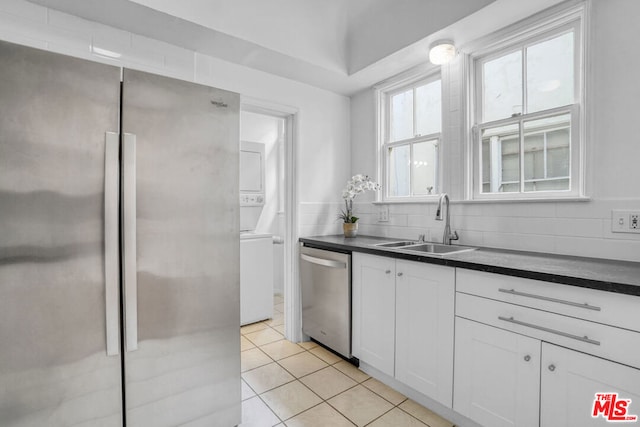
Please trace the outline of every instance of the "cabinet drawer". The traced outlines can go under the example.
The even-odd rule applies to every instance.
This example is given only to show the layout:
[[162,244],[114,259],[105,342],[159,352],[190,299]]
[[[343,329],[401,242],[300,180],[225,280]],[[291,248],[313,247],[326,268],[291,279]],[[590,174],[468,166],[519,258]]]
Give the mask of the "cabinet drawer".
[[457,268],[456,273],[456,291],[529,307],[632,330],[640,332],[640,297],[590,289],[573,286],[516,277]]
[[456,316],[465,318],[518,333],[569,348],[635,367],[640,369],[640,333],[530,308],[470,295],[458,292],[456,296]]

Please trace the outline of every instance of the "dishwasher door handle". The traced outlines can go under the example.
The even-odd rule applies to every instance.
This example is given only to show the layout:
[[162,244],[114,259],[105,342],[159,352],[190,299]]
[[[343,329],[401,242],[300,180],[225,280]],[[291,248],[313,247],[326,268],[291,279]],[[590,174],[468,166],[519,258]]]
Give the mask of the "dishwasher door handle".
[[306,261],[316,264],[332,268],[336,268],[341,269],[347,268],[347,263],[339,261],[330,260],[311,256],[304,254],[300,254],[301,258]]

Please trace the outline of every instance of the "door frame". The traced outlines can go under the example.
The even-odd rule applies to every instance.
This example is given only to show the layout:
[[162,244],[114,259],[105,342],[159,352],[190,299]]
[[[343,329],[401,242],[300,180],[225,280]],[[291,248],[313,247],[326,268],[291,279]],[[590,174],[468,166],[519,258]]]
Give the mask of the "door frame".
[[302,323],[301,319],[300,290],[297,279],[299,275],[298,270],[298,205],[297,142],[299,138],[298,120],[299,112],[298,108],[242,95],[240,111],[245,111],[277,117],[285,119],[284,166],[284,176],[285,181],[284,188],[285,229],[284,244],[284,299],[285,337],[292,342],[298,342],[302,340]]

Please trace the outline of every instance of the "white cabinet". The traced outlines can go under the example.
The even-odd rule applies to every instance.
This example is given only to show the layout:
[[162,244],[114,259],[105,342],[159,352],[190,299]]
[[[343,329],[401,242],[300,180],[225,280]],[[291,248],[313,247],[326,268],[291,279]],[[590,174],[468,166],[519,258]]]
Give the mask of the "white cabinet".
[[516,426],[538,427],[541,341],[535,339],[465,319],[456,317],[455,360],[455,392],[453,409],[484,426],[491,427]]
[[395,260],[390,258],[354,253],[352,260],[352,352],[354,356],[364,361],[373,367],[390,376],[394,375],[395,316],[395,279],[396,275]]
[[456,275],[456,304],[454,410],[487,427],[506,426],[574,427],[611,425],[602,417],[591,417],[596,393],[618,393],[619,399],[632,399],[629,415],[638,415],[640,411],[640,322],[640,298],[507,276],[458,269]]
[[542,349],[541,403],[541,427],[553,427],[557,426],[578,427],[612,425],[601,415],[596,418],[592,417],[593,406],[596,393],[618,392],[618,399],[632,399],[627,415],[640,416],[640,370],[627,366],[543,342]]
[[362,361],[448,407],[452,407],[453,367],[453,325],[454,317],[455,273],[453,268],[424,263],[400,260],[384,257],[355,253],[353,257],[353,350],[353,354]]
[[395,378],[448,407],[452,407],[453,367],[453,351],[455,279],[455,270],[450,267],[398,260],[396,264],[396,345]]

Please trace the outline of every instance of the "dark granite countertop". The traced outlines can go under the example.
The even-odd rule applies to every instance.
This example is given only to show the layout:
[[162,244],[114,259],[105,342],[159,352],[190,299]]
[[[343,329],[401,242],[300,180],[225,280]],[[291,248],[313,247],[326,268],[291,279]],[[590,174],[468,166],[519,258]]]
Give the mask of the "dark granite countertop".
[[484,248],[442,256],[403,253],[398,250],[376,247],[377,243],[405,240],[399,239],[369,236],[360,236],[353,238],[346,238],[342,235],[303,237],[298,240],[308,246],[342,252],[358,252],[475,270],[558,283],[631,295],[640,296],[640,263],[551,254]]

